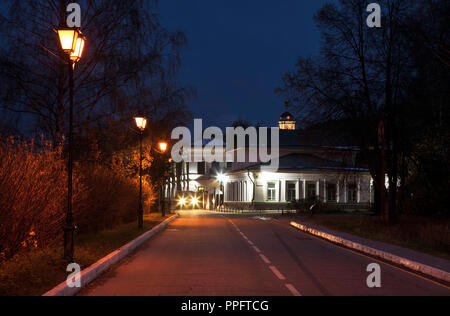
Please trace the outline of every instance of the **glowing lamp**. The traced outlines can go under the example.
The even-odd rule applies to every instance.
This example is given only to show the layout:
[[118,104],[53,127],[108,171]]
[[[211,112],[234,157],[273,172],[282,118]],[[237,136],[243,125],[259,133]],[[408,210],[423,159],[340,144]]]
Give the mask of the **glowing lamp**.
[[223,174],[221,173],[217,175],[217,180],[220,182],[225,182],[226,178],[227,177]]
[[197,206],[199,203],[199,199],[197,197],[193,197],[191,201],[191,203],[193,206]]
[[183,197],[179,199],[179,205],[181,206],[185,206],[186,204],[186,199]]
[[162,153],[165,153],[167,151],[168,145],[166,142],[160,142],[159,144],[159,148]]
[[141,131],[144,131],[146,129],[147,123],[147,119],[143,117],[135,117],[135,120],[137,128]]
[[71,54],[70,57],[73,62],[76,63],[80,61],[84,50],[86,40],[83,36],[79,36],[76,41],[75,48]]
[[77,43],[78,37],[80,36],[80,32],[76,29],[62,28],[57,30],[62,50],[67,54],[72,54],[75,50]]

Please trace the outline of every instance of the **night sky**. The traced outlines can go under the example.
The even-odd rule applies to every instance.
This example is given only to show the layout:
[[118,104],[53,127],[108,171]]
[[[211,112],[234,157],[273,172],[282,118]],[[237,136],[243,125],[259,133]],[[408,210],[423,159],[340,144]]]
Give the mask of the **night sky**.
[[171,30],[180,30],[185,32],[189,43],[182,56],[181,82],[193,86],[197,91],[197,96],[192,102],[192,111],[195,118],[204,118],[204,125],[224,127],[229,126],[237,119],[245,119],[255,124],[259,123],[264,126],[275,126],[280,115],[284,110],[284,100],[273,92],[281,83],[281,76],[294,68],[298,56],[314,56],[319,52],[321,37],[313,21],[313,16],[322,5],[336,0],[285,0],[279,1],[265,0],[161,0],[159,4],[162,23]]
[[222,127],[228,126],[238,118],[246,119],[252,123],[260,123],[265,126],[275,126],[280,115],[284,110],[284,99],[274,94],[274,89],[281,84],[281,76],[286,72],[293,69],[298,56],[312,56],[317,54],[320,48],[320,35],[313,21],[313,16],[322,5],[331,0],[284,0],[280,1],[266,0],[164,0],[159,2],[162,21],[169,29],[185,31],[190,45],[183,53],[183,67],[181,75],[182,82],[194,86],[198,94],[192,105],[192,111],[195,117],[204,119],[204,124]]

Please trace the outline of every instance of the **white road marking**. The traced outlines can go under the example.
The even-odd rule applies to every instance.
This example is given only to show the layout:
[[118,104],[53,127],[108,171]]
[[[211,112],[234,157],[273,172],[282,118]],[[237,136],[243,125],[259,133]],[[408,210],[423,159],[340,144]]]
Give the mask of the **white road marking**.
[[288,290],[294,295],[292,296],[300,297],[302,296],[295,287],[291,284],[285,284],[286,288],[288,288]]
[[[250,240],[248,238],[239,228],[233,221],[229,220],[230,223],[234,226],[237,231],[252,247],[259,255],[262,260],[267,264],[269,265],[272,263],[271,262],[254,243]],[[286,279],[285,277],[275,266],[269,266],[270,269],[275,275],[279,280],[285,281]],[[302,296],[298,290],[291,284],[285,284],[286,288],[291,292],[293,296],[299,297]]]
[[261,259],[267,264],[271,264],[270,260],[264,255],[262,254],[260,254]]
[[281,280],[286,280],[285,276],[282,274],[281,273],[275,266],[271,266],[269,267],[274,274]]

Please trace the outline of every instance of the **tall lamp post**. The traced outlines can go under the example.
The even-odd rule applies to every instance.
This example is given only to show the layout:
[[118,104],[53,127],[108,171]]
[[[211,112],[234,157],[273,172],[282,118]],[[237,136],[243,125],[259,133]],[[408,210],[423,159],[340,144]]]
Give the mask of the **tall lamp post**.
[[[165,209],[165,196],[164,187],[166,175],[166,173],[165,172],[161,180],[160,191],[161,211],[162,218],[163,216],[164,218],[166,214]],[[161,142],[157,145],[159,146],[159,150],[161,154],[165,154],[168,148],[168,143],[164,142]]]
[[74,83],[73,74],[75,66],[81,59],[83,53],[86,40],[79,29],[73,28],[62,28],[57,29],[57,31],[62,49],[67,57],[67,62],[69,70],[69,88],[70,92],[69,119],[69,147],[68,170],[68,204],[66,216],[66,222],[63,228],[64,232],[64,257],[72,262],[74,261],[74,238],[75,226],[73,216],[73,109],[74,87]]
[[142,195],[142,183],[143,169],[142,165],[143,161],[143,133],[145,130],[147,126],[147,120],[146,118],[142,116],[137,116],[139,117],[135,117],[135,119],[136,125],[140,132],[139,139],[140,153],[139,176],[139,200],[138,221],[138,225],[139,229],[143,229],[144,223],[144,217]]

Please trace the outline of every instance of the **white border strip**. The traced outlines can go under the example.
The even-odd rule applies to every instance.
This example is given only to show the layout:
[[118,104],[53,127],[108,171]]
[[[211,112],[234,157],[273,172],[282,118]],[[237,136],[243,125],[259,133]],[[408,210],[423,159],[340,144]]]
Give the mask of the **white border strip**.
[[169,218],[160,224],[124,246],[113,252],[81,272],[81,288],[69,288],[65,281],[53,289],[43,295],[44,296],[73,296],[75,295],[90,283],[102,274],[112,266],[120,261],[155,235],[165,229],[167,225],[178,217],[178,214]]
[[440,280],[450,283],[450,273],[439,269],[435,268],[407,259],[357,243],[320,231],[295,222],[291,222],[290,225],[300,230],[344,246],[385,260],[407,268],[412,270],[434,278]]

